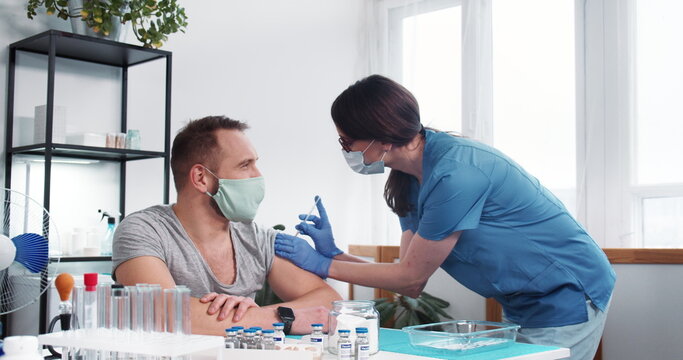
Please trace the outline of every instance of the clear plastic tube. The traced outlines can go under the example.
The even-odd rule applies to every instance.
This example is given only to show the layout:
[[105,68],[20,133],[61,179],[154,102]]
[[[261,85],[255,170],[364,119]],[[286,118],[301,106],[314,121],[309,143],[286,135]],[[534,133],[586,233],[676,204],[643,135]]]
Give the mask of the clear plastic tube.
[[184,286],[177,286],[177,293],[178,301],[180,305],[180,313],[179,315],[180,323],[182,326],[180,333],[188,335],[192,334],[191,324],[190,303],[190,296],[191,292],[190,289]]
[[166,332],[175,333],[177,332],[175,321],[176,305],[176,291],[173,287],[172,289],[163,289],[164,297],[164,306],[166,317]]
[[111,284],[97,284],[97,303],[98,307],[97,320],[97,328],[111,328]]
[[159,332],[165,332],[165,302],[161,286],[157,284],[150,284],[149,289],[152,303],[153,303],[152,307],[154,315],[153,318],[153,324],[152,331]]
[[130,314],[129,329],[135,332],[142,332],[143,328],[143,324],[142,309],[141,302],[142,298],[139,293],[137,286],[125,286],[129,297],[129,312]]
[[72,306],[71,329],[74,330],[83,328],[84,324],[83,322],[84,316],[85,291],[83,285],[74,285],[72,292]]
[[153,326],[154,322],[154,304],[153,300],[152,293],[148,284],[137,284],[138,302],[139,311],[141,320],[141,330],[144,332],[152,332],[154,328]]
[[164,292],[167,326],[167,332],[178,334],[191,334],[190,309],[190,290],[186,287],[181,285],[171,289],[165,289]]
[[124,330],[130,329],[130,307],[128,291],[126,288],[121,285],[113,285],[111,292],[111,320],[112,318],[111,326],[113,329]]
[[[84,287],[81,285],[74,285],[72,292],[72,305],[70,330],[75,330],[83,328],[84,308]],[[78,348],[70,348],[63,352],[67,352],[66,358],[76,360],[82,359],[85,354],[85,351]]]

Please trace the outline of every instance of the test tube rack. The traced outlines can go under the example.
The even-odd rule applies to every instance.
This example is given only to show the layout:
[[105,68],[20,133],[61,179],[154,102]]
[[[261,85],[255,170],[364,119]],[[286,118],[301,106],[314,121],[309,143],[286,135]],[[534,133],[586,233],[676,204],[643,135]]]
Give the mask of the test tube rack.
[[83,329],[51,333],[38,336],[39,344],[44,345],[49,345],[75,349],[81,349],[134,354],[167,357],[178,357],[199,352],[215,351],[216,359],[221,360],[224,343],[224,338],[220,336],[190,335],[156,332],[143,332],[123,331],[115,329],[103,329]]

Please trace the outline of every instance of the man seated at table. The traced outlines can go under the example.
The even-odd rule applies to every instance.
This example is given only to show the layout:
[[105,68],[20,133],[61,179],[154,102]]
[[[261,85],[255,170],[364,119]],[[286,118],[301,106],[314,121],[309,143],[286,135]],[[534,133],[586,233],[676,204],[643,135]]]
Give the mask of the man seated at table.
[[[171,164],[177,195],[177,202],[173,205],[158,205],[131,214],[122,221],[115,232],[113,248],[113,272],[115,280],[125,285],[134,285],[139,283],[160,284],[164,289],[185,284],[191,291],[192,333],[222,335],[225,329],[234,325],[272,327],[272,323],[281,321],[277,306],[293,309],[295,319],[291,325],[291,332],[300,334],[310,332],[310,323],[326,323],[331,302],[342,298],[328,284],[315,275],[299,268],[288,261],[274,255],[275,230],[252,222],[264,194],[264,180],[256,164],[258,155],[245,134],[246,124],[223,116],[210,116],[191,122],[179,131],[172,145]],[[253,300],[255,294],[267,281],[275,292],[285,303],[272,306],[258,307]]]

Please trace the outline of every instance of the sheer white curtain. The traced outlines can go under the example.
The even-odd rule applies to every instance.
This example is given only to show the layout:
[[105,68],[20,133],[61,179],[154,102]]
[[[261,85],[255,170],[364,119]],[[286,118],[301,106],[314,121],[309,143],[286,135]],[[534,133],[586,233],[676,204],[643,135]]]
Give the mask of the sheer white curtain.
[[[423,124],[443,130],[454,131],[490,144],[493,140],[492,115],[491,18],[491,0],[379,0],[366,2],[366,16],[365,37],[362,41],[363,50],[367,57],[367,74],[378,73],[389,77],[405,85],[418,99]],[[374,219],[371,239],[376,244],[398,244],[400,237],[400,228],[396,215],[390,212],[382,197],[374,194],[382,194],[386,176],[377,176],[373,178],[373,189],[370,201]]]

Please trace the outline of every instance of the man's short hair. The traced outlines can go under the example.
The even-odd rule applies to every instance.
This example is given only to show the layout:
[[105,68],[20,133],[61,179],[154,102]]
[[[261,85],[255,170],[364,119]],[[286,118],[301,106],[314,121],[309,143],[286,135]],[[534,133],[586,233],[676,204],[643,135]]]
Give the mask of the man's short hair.
[[171,168],[174,178],[175,187],[177,191],[181,190],[187,181],[189,170],[196,164],[202,164],[214,172],[218,164],[220,154],[216,137],[216,130],[222,129],[243,131],[248,128],[248,124],[222,116],[208,116],[203,118],[191,121],[178,132],[173,142],[171,153]]

